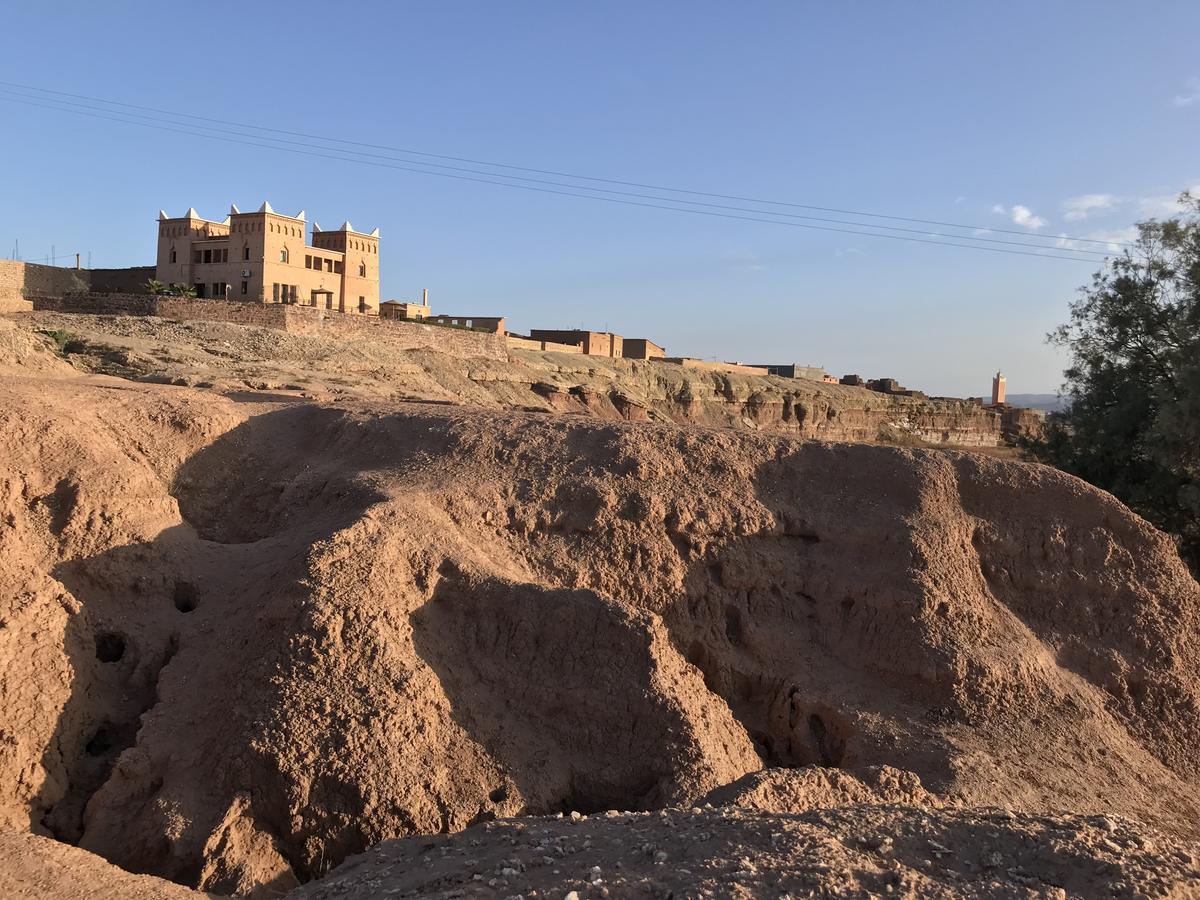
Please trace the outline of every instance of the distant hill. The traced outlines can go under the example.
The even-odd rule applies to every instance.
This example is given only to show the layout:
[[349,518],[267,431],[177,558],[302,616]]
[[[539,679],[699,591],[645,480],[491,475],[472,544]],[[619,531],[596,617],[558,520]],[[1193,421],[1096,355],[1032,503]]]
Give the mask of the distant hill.
[[1048,412],[1058,412],[1064,410],[1069,403],[1067,399],[1056,394],[1019,394],[1009,393],[1006,397],[1006,402],[1014,406],[1044,410]]

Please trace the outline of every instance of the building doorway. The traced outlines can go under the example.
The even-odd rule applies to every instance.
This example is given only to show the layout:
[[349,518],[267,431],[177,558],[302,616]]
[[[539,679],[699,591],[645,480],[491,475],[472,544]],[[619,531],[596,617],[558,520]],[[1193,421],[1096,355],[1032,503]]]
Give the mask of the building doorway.
[[319,290],[313,290],[311,293],[311,301],[310,305],[314,307],[323,307],[328,310],[333,310],[333,293],[329,291]]

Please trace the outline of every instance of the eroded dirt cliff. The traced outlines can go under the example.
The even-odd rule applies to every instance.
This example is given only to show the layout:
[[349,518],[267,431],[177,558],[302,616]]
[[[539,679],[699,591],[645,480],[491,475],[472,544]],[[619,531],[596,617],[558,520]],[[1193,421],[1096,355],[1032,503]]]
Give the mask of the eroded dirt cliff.
[[[801,442],[780,435],[417,404],[276,402],[108,378],[9,378],[0,387],[0,619],[0,815],[6,825],[75,843],[121,866],[219,893],[287,889],[388,838],[456,830],[497,817],[732,802],[805,804],[805,796],[954,808],[1004,805],[1025,813],[1119,814],[1185,838],[1196,834],[1200,592],[1165,538],[1110,497],[1052,469],[949,452]],[[845,774],[787,784],[759,770],[811,766]]]

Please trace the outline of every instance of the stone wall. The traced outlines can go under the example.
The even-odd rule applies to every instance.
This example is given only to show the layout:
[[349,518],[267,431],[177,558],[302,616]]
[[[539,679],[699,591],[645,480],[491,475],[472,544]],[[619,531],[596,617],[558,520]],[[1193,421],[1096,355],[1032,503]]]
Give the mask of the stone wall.
[[681,366],[686,369],[760,376],[765,374],[761,368],[736,363],[709,361],[691,358],[676,357],[672,358],[654,357],[651,361],[658,363],[667,363]]
[[156,270],[154,266],[144,266],[115,269],[101,269],[81,270],[88,278],[91,292],[100,293],[143,293],[147,281],[155,278]]
[[73,313],[158,316],[166,319],[220,321],[249,326],[272,328],[297,334],[323,335],[341,340],[364,340],[383,343],[401,350],[426,349],[458,356],[508,359],[504,335],[428,325],[412,322],[349,314],[312,307],[249,302],[150,296],[145,294],[89,294],[33,298],[33,309]]
[[155,297],[152,314],[163,318],[182,321],[200,320],[229,322],[234,324],[288,331],[303,331],[289,327],[288,313],[295,308],[282,304],[267,304],[252,302],[181,298],[175,297]]
[[461,357],[485,357],[507,360],[507,345],[503,334],[475,331],[424,324],[402,320],[382,319],[376,316],[352,316],[334,311],[302,306],[285,306],[285,330],[295,333],[320,334],[344,340],[366,340],[386,343],[398,349],[428,349]]
[[549,351],[582,354],[583,350],[581,345],[575,344],[565,344],[542,340],[537,340],[516,336],[510,333],[506,336],[508,348],[521,349],[540,351]]
[[156,315],[156,298],[147,294],[125,293],[127,294],[72,293],[65,295],[31,295],[33,309],[57,312],[105,315]]

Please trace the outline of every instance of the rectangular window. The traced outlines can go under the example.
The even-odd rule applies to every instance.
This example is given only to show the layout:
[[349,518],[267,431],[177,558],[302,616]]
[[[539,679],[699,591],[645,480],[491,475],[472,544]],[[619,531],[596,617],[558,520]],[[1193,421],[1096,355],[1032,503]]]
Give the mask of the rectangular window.
[[204,283],[197,283],[193,285],[196,292],[196,296],[199,298],[204,298],[206,295],[206,287]]
[[244,247],[243,259],[247,261],[250,259],[250,249],[248,245]]
[[203,252],[203,263],[212,263],[212,253],[211,249],[205,249]]
[[336,261],[334,264],[334,272],[337,274],[342,274],[344,270],[344,263],[341,261]]
[[273,283],[273,302],[278,303],[280,299],[280,283]]
[[326,267],[326,271],[332,273],[334,270],[334,261],[326,258],[325,263]]
[[243,280],[241,283],[241,295],[246,296],[248,292],[248,282]]
[[176,263],[176,250],[172,249],[170,252],[170,263]]
[[313,258],[311,254],[306,254],[305,259],[305,269],[312,269],[312,264]]
[[193,250],[193,263],[198,265],[201,261],[202,257],[201,251],[197,250]]
[[228,262],[228,248],[221,249],[221,262]]
[[358,309],[360,314],[366,312],[366,306],[365,297],[361,296],[360,295],[359,300]]

